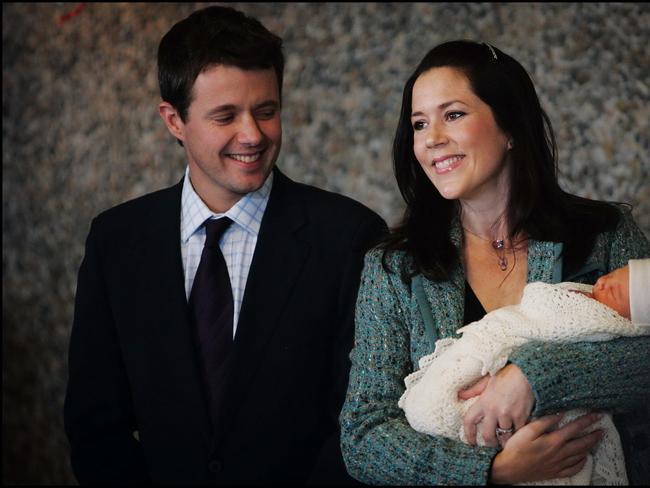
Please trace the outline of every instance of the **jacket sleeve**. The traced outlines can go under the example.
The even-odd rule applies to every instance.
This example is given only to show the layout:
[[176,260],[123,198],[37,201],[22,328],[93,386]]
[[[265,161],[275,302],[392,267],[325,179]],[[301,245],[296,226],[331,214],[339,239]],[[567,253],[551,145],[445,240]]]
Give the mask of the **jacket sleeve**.
[[309,480],[308,484],[323,484],[342,485],[355,484],[347,472],[341,456],[339,416],[347,387],[350,366],[349,355],[354,339],[354,310],[365,253],[387,233],[387,225],[377,214],[364,213],[364,216],[351,237],[351,242],[342,262],[340,287],[338,297],[335,333],[331,348],[331,359],[330,368],[332,380],[332,387],[327,397],[328,404],[329,420],[334,427],[332,435],[325,441]]
[[356,320],[355,344],[350,356],[352,365],[347,395],[340,417],[341,427],[341,442],[344,460],[351,475],[362,482],[372,484],[417,485],[459,484],[474,485],[486,483],[493,458],[497,451],[488,447],[474,447],[450,439],[426,435],[411,428],[397,403],[404,390],[404,377],[412,371],[410,352],[411,339],[408,324],[398,297],[399,293],[407,293],[401,282],[398,274],[389,276],[381,265],[381,251],[373,250],[367,254],[356,306]]
[[[537,416],[577,408],[604,409],[617,413],[625,413],[650,400],[650,371],[647,360],[650,355],[650,336],[629,338],[621,338],[603,342],[582,342],[570,344],[558,344],[531,342],[521,347],[510,356],[510,361],[520,368],[531,384],[536,401],[533,416]],[[628,213],[624,213],[616,231],[601,235],[595,246],[604,248],[602,258],[609,271],[626,265],[629,259],[650,257],[650,244]]]
[[85,256],[79,270],[74,316],[69,347],[69,375],[64,408],[64,424],[70,445],[71,465],[80,484],[148,484],[149,480],[142,451],[137,439],[135,415],[132,404],[128,380],[122,360],[120,346],[114,325],[105,280],[105,266],[100,227],[94,220],[86,244]]

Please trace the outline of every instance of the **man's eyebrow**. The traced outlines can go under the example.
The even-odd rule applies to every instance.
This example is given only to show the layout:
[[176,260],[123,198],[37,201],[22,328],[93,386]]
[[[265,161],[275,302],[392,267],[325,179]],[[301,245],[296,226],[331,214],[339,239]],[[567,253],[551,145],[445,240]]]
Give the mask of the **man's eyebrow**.
[[279,102],[275,100],[270,100],[262,102],[261,103],[253,107],[256,110],[268,108],[278,108],[279,106]]
[[[465,103],[460,100],[454,100],[448,101],[441,104],[436,107],[440,110],[442,110],[455,103],[461,103],[465,105]],[[411,117],[414,117],[423,115],[423,113],[419,111],[411,113]]]

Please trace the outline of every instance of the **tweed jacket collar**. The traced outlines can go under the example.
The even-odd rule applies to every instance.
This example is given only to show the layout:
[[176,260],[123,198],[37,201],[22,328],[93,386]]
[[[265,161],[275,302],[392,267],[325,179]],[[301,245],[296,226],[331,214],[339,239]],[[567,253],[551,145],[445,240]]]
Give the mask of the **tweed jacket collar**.
[[[435,282],[425,279],[421,279],[421,283],[430,311],[430,319],[434,330],[433,334],[439,338],[454,336],[456,330],[464,325],[465,281],[466,277],[462,262],[460,260],[452,271],[450,280],[443,282]],[[539,281],[549,283],[554,283],[562,281],[562,244],[549,241],[540,241],[532,239],[528,240],[527,274],[527,283]],[[462,229],[459,219],[455,218],[452,222],[450,230],[450,240],[460,250],[462,243]],[[590,256],[587,263],[572,277],[576,278],[581,274],[596,269],[603,268],[596,256]],[[413,287],[421,286],[415,279]],[[439,299],[444,296],[444,300]]]

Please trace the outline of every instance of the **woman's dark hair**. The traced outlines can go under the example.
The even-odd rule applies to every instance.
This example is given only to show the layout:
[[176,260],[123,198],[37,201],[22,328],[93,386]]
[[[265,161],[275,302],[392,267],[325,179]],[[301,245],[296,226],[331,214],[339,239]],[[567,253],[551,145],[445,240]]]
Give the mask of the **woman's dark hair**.
[[442,43],[428,52],[407,81],[403,93],[401,112],[394,140],[393,151],[394,171],[398,186],[407,206],[403,220],[380,246],[384,250],[383,265],[387,271],[387,251],[402,250],[413,256],[413,268],[399,270],[405,281],[418,272],[435,281],[446,280],[459,259],[459,252],[450,239],[451,223],[460,210],[457,201],[444,199],[425,174],[414,154],[411,115],[413,86],[420,75],[435,67],[453,67],[465,74],[474,93],[489,106],[499,127],[512,141],[510,172],[510,193],[505,215],[509,228],[509,238],[513,239],[520,232],[532,239],[564,243],[564,257],[576,261],[584,260],[590,251],[597,233],[615,227],[621,212],[613,205],[568,194],[559,187],[557,176],[557,149],[550,120],[540,105],[533,83],[521,64],[500,50],[487,44],[461,40]]
[[176,108],[182,120],[186,120],[188,109],[192,100],[192,89],[197,76],[207,68],[220,64],[248,70],[274,68],[276,75],[281,100],[284,63],[281,38],[270,32],[257,20],[229,7],[213,6],[195,12],[185,19],[175,24],[162,38],[158,50],[158,77],[161,97]]

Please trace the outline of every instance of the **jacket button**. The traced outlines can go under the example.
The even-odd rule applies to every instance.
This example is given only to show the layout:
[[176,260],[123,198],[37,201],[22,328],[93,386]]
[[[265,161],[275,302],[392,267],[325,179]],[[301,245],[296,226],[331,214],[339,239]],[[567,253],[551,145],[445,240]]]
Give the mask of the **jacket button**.
[[222,465],[220,461],[218,460],[212,460],[211,462],[210,460],[208,467],[210,472],[214,473],[218,473],[222,469]]

